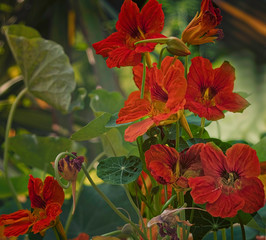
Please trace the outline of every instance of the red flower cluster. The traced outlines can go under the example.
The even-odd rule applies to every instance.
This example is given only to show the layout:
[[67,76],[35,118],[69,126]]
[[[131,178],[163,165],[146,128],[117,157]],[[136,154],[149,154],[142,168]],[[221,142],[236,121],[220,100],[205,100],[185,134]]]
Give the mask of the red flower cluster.
[[177,121],[180,116],[177,114],[179,110],[183,110],[185,102],[185,96],[187,85],[184,75],[184,68],[182,64],[179,60],[175,61],[173,57],[166,57],[162,62],[161,69],[157,68],[156,64],[150,69],[147,68],[144,99],[141,99],[141,88],[143,65],[141,64],[133,68],[134,79],[135,83],[139,90],[131,93],[125,103],[125,105],[120,111],[118,115],[117,124],[132,122],[145,117],[147,118],[142,121],[138,122],[128,127],[125,132],[125,140],[131,142],[135,141],[137,137],[142,135],[151,127],[157,125],[166,125]]
[[124,66],[134,66],[141,63],[142,53],[147,52],[153,52],[156,43],[149,43],[134,45],[138,41],[146,39],[159,38],[164,38],[165,36],[159,33],[163,30],[164,24],[164,14],[160,4],[155,0],[149,0],[140,13],[137,4],[130,0],[125,0],[122,6],[116,26],[117,32],[113,33],[107,38],[99,42],[93,44],[96,53],[108,58],[106,62],[109,68]]
[[241,210],[247,213],[254,213],[264,206],[264,200],[265,196],[262,182],[258,178],[260,171],[259,161],[255,150],[244,144],[236,144],[226,151],[226,157],[223,153],[222,150],[212,143],[207,143],[201,150],[200,156],[204,172],[204,176],[189,179],[189,185],[192,189],[191,194],[195,203],[200,204],[206,203],[206,209],[212,216],[225,218],[228,217],[234,217],[240,209]]
[[202,57],[195,57],[191,60],[192,64],[189,70],[189,73],[187,78],[188,84],[186,95],[186,104],[185,108],[187,108],[192,112],[196,114],[200,117],[204,117],[209,120],[216,120],[220,119],[224,117],[223,110],[234,112],[242,112],[249,104],[244,98],[237,94],[232,92],[234,87],[235,73],[234,69],[228,62],[224,62],[220,68],[213,69],[210,61]]
[[62,213],[61,207],[64,201],[64,194],[63,190],[58,183],[54,178],[49,176],[45,179],[44,184],[39,178],[35,178],[31,175],[28,183],[29,197],[31,201],[31,207],[33,211],[25,210],[20,210],[16,212],[9,214],[4,214],[0,216],[0,226],[4,226],[4,235],[7,237],[23,235],[30,231],[35,234],[39,233],[43,234],[48,229],[56,225],[59,220],[58,216]]

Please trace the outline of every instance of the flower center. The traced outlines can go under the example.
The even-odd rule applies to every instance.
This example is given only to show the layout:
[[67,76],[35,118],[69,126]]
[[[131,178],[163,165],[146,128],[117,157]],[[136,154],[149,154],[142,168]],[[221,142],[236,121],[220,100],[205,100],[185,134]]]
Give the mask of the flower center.
[[214,99],[213,99],[216,94],[216,93],[212,88],[208,88],[202,91],[202,95],[201,102],[206,105],[213,106],[215,106],[215,102]]
[[222,181],[223,185],[234,187],[234,184],[237,179],[239,179],[239,177],[237,173],[236,172],[232,172],[228,173],[229,172],[224,172],[222,175]]

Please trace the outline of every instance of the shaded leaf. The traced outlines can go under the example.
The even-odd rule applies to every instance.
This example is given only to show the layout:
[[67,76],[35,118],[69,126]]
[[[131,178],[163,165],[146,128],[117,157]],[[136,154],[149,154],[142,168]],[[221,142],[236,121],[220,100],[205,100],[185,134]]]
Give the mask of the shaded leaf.
[[62,47],[55,42],[41,38],[37,31],[29,27],[21,25],[12,25],[10,26],[5,26],[4,31],[10,47],[18,65],[21,69],[25,84],[28,89],[34,96],[39,98],[56,108],[62,111],[68,111],[71,99],[71,93],[75,87],[74,73],[67,56],[65,54]]
[[[190,124],[191,124],[199,126],[201,126],[201,118],[197,115],[192,114],[186,117],[186,118],[190,126]],[[205,120],[205,127],[211,124],[213,122],[206,119]]]
[[111,117],[105,127],[108,128],[118,127],[130,125],[131,123],[116,124],[116,120],[118,119],[118,113],[115,113],[111,115]]
[[103,89],[97,89],[93,91],[89,94],[89,95],[91,99],[90,105],[93,111],[96,115],[101,113],[103,112],[107,112],[113,114],[119,112],[122,107],[123,107],[124,101],[124,100],[120,93],[116,92],[109,92]]
[[41,169],[47,169],[47,172],[53,175],[54,171],[50,162],[53,162],[58,154],[65,151],[70,151],[72,146],[72,141],[66,138],[52,137],[39,137],[35,135],[18,135],[10,139],[10,151],[14,152],[19,158],[22,162],[29,166],[34,167]]
[[[11,181],[15,189],[17,194],[26,194],[28,191],[28,187],[27,189],[29,176],[21,175],[23,176],[14,177],[10,178]],[[5,177],[0,177],[0,198],[6,198],[12,196],[12,194],[8,185]]]
[[109,120],[112,114],[105,112],[93,120],[76,132],[71,136],[71,139],[78,141],[83,141],[91,139],[97,137],[110,130],[111,129],[106,128],[105,126],[106,124]]
[[127,184],[137,179],[140,174],[142,170],[142,165],[141,161],[138,157],[132,156],[128,158],[127,158],[123,156],[121,157],[111,157],[100,161],[98,166],[97,167],[97,174],[99,178],[100,178],[107,183],[114,184]]
[[255,150],[256,150],[257,154],[258,157],[260,162],[266,161],[266,137],[265,137],[264,138],[263,137],[260,141],[251,147]]
[[84,109],[84,101],[87,95],[87,90],[84,88],[79,88],[75,90],[72,96],[72,98],[69,109],[70,113],[72,111],[80,110]]

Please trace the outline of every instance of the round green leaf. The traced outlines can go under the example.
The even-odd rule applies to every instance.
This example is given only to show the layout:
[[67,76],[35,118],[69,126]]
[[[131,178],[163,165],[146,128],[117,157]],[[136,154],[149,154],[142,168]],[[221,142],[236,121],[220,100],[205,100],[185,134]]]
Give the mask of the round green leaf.
[[52,41],[41,38],[37,31],[29,27],[21,25],[13,25],[4,27],[6,38],[18,65],[21,69],[25,84],[28,89],[34,96],[39,98],[56,108],[62,111],[68,111],[71,99],[71,94],[75,87],[74,73],[68,58],[65,54],[63,48],[58,44]]
[[132,156],[128,158],[127,158],[123,156],[121,157],[112,157],[105,159],[101,161],[100,162],[97,168],[97,174],[99,178],[100,178],[107,183],[114,184],[127,184],[137,179],[140,174],[142,170],[142,166],[141,161],[138,157]]

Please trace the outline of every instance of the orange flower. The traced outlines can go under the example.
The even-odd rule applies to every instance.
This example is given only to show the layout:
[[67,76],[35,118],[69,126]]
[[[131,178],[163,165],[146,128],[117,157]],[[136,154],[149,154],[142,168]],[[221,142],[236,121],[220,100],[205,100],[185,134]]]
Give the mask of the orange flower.
[[[125,106],[120,111],[118,115],[117,124],[132,122],[145,117],[149,117],[144,120],[131,125],[125,130],[125,140],[131,142],[135,141],[137,137],[143,135],[150,127],[157,125],[166,125],[177,121],[184,112],[180,112],[184,109],[185,99],[185,95],[187,87],[187,83],[184,74],[184,68],[182,64],[179,60],[173,61],[174,57],[166,57],[162,62],[161,69],[157,68],[155,63],[152,68],[146,70],[147,72],[145,86],[145,92],[143,100],[140,98],[141,92],[140,90],[132,92],[125,103]],[[134,80],[138,88],[141,89],[143,65],[141,64],[133,68]]]
[[200,14],[197,13],[195,16],[185,29],[182,34],[182,41],[191,45],[198,45],[210,42],[215,42],[213,41],[217,39],[223,37],[223,31],[220,29],[216,29],[216,28],[220,23],[222,19],[221,15],[220,14],[220,9],[214,7],[211,0],[202,0]]
[[4,232],[4,236],[9,237],[13,236],[17,236],[26,234],[29,230],[35,234],[38,233],[44,234],[47,229],[53,227],[57,224],[59,219],[58,216],[62,212],[61,207],[64,201],[64,194],[63,190],[54,178],[50,176],[46,177],[44,184],[39,178],[35,178],[31,175],[28,183],[29,197],[31,201],[31,205],[32,211],[26,210],[20,210],[16,212],[9,214],[4,214],[0,216],[0,226],[5,226]]

